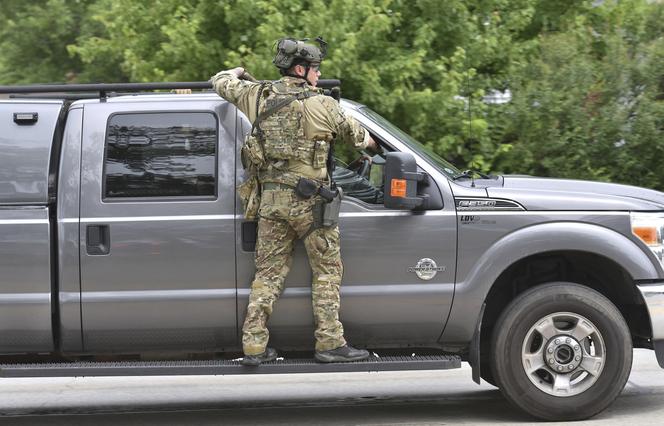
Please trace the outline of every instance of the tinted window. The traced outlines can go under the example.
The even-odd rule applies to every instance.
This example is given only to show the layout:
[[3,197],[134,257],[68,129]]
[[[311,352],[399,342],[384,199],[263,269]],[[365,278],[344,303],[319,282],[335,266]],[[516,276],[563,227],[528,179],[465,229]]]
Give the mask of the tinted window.
[[215,196],[216,166],[217,124],[214,115],[210,113],[164,113],[116,114],[109,121],[106,136],[106,145],[104,179],[104,196],[109,198],[132,197]]

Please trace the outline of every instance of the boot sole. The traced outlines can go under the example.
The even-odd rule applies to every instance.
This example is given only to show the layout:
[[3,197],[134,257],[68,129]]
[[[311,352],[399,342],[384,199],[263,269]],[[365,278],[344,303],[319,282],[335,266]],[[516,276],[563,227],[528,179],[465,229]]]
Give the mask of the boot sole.
[[369,358],[369,354],[353,357],[340,357],[325,355],[323,355],[316,353],[314,357],[317,362],[324,363],[330,363],[349,362],[360,361]]
[[274,356],[263,359],[262,360],[250,361],[247,360],[246,363],[244,357],[240,362],[241,364],[245,366],[258,366],[262,364],[262,363],[271,362],[277,359],[279,354],[275,354]]

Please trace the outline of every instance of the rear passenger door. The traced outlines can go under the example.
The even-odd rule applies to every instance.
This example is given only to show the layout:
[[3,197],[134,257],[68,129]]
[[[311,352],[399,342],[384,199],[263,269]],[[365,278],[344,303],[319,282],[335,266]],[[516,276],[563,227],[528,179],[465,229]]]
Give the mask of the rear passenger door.
[[219,350],[236,345],[234,230],[234,167],[235,109],[226,103],[209,99],[196,101],[142,102],[112,102],[86,105],[82,142],[80,226],[81,288],[83,344],[85,352],[138,352],[162,350]]

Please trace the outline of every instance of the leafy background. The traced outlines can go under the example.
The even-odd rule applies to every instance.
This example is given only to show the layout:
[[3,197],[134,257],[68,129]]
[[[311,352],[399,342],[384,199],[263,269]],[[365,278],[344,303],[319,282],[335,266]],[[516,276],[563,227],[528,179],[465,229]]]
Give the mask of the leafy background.
[[[322,66],[324,77],[343,79],[343,96],[368,105],[460,168],[471,168],[486,172],[527,174],[623,182],[664,190],[664,12],[664,2],[652,0],[299,0],[33,0],[2,0],[0,7],[0,85],[51,82],[204,81],[217,71],[241,65],[262,79],[279,77],[271,63],[274,41],[285,35],[299,37],[323,35],[330,44],[329,56]],[[488,101],[501,93],[509,93],[506,103]]]

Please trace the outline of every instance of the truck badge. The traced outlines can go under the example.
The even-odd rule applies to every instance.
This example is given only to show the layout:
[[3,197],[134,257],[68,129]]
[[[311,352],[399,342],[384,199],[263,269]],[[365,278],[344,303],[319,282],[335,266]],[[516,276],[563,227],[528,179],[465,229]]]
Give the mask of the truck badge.
[[495,208],[497,204],[496,200],[459,200],[457,203],[458,208],[461,210],[471,210],[473,209],[478,210],[491,209]]
[[428,258],[420,259],[415,267],[409,267],[407,272],[415,272],[418,277],[423,280],[429,280],[433,279],[438,272],[444,272],[447,268],[444,266],[438,267],[436,263],[433,259]]

